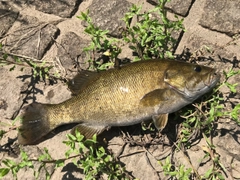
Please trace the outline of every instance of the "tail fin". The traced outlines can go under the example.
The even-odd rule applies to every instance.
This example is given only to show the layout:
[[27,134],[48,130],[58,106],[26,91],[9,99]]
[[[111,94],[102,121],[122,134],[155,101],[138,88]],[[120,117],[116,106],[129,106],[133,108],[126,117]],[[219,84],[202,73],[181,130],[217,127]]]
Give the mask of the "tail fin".
[[18,136],[18,140],[19,144],[25,145],[28,144],[32,144],[38,140],[43,136],[47,134],[51,131],[49,121],[47,115],[47,107],[43,105],[45,104],[35,103],[33,103],[28,106],[27,107],[22,117],[22,125],[19,129]]

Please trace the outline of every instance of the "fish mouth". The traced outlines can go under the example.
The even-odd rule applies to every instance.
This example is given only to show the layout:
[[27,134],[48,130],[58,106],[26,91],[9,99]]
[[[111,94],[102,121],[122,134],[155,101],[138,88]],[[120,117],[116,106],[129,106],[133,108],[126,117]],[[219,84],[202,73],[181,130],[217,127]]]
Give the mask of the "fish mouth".
[[208,79],[208,83],[205,83],[204,81],[204,85],[210,89],[214,87],[220,80],[221,75],[220,74],[220,73],[215,70],[213,70],[209,75]]

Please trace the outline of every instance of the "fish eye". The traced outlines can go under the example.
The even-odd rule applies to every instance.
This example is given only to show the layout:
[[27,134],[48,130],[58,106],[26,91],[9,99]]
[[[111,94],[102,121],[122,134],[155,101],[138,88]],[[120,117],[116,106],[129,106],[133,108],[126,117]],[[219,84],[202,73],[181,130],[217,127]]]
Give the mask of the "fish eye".
[[199,72],[201,72],[201,67],[198,65],[197,64],[194,68],[194,71]]

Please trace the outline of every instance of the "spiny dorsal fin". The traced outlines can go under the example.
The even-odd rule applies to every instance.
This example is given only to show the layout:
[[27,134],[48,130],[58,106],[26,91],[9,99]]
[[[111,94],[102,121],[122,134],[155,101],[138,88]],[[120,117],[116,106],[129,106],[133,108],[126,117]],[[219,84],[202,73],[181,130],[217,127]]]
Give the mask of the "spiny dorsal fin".
[[108,128],[109,127],[103,126],[93,126],[82,124],[80,124],[76,126],[71,130],[71,134],[75,135],[76,129],[83,135],[84,135],[86,139],[90,139],[92,138],[94,134],[98,134],[97,135],[102,133],[104,130]]
[[156,115],[152,116],[153,121],[156,128],[161,132],[165,127],[168,121],[168,114],[158,114],[160,115]]
[[76,75],[73,79],[68,81],[68,87],[74,96],[75,95],[76,95],[89,84],[97,77],[99,73],[98,72],[88,71],[82,71]]

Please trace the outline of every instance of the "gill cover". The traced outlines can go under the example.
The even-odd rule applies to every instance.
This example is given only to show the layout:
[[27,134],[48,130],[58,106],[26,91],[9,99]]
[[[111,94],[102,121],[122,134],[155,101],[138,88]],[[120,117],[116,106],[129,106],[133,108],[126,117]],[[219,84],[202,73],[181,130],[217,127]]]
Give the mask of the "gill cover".
[[208,91],[217,83],[219,79],[219,75],[215,73],[215,70],[209,67],[202,66],[185,63],[182,63],[181,66],[175,66],[170,68],[165,71],[164,80],[164,82],[168,84],[170,88],[172,88],[184,96],[185,98],[193,100],[198,98],[200,96]]

